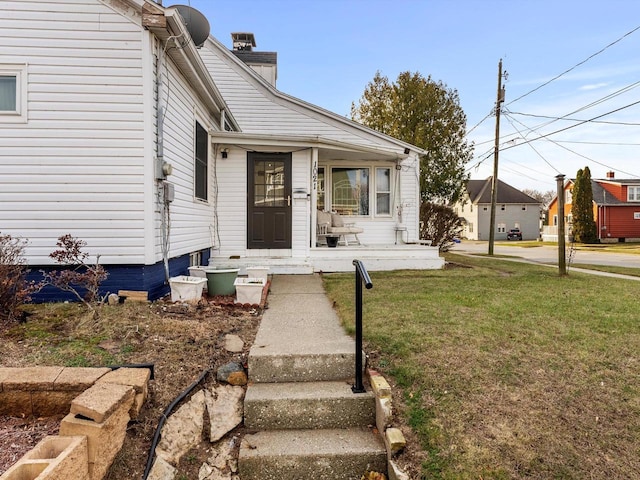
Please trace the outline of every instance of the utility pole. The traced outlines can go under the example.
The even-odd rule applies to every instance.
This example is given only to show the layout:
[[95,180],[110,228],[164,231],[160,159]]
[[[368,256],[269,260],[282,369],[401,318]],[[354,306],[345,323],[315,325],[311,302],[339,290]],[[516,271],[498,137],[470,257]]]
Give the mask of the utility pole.
[[564,208],[565,202],[564,181],[565,175],[560,174],[555,177],[557,182],[557,190],[558,232],[558,267],[560,276],[564,276],[567,274],[566,267],[565,233]]
[[502,59],[500,59],[498,69],[498,78],[497,97],[495,110],[496,114],[495,136],[494,147],[494,161],[492,181],[491,198],[490,225],[488,255],[492,256],[494,253],[494,248],[496,224],[496,207],[497,199],[498,177],[499,140],[501,106],[505,98],[505,89],[502,85],[503,72],[502,71]]

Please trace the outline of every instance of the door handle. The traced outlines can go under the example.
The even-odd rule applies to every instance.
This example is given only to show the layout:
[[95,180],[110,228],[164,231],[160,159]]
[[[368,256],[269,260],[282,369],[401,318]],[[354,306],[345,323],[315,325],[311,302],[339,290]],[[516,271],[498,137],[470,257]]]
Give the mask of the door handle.
[[287,206],[290,207],[291,205],[291,197],[289,194],[287,197]]

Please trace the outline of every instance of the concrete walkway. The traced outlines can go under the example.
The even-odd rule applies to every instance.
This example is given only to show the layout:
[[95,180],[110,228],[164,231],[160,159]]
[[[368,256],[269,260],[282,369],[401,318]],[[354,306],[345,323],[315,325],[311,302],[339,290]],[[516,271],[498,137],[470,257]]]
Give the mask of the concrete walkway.
[[[253,381],[289,381],[296,363],[300,362],[300,355],[306,355],[305,378],[300,379],[300,369],[296,373],[299,380],[312,381],[327,377],[327,369],[336,369],[335,379],[344,379],[344,367],[350,368],[355,372],[355,344],[352,338],[346,335],[334,310],[324,291],[321,278],[317,273],[312,275],[277,275],[272,278],[271,289],[268,298],[268,307],[265,311],[255,340],[250,352],[249,375]],[[268,359],[276,356],[285,363],[278,365],[279,369],[273,369],[273,365],[267,365]],[[291,358],[291,365],[286,365],[286,357]]]
[[320,275],[310,275],[277,275],[273,277],[268,303],[248,358],[249,383],[245,398],[245,427],[257,431],[245,436],[241,445],[238,460],[239,471],[243,480],[311,479],[318,480],[350,480],[361,477],[366,471],[387,472],[387,452],[381,435],[370,426],[376,423],[375,395],[370,391],[355,394],[350,388],[355,376],[355,342],[344,331],[330,301],[325,294]]

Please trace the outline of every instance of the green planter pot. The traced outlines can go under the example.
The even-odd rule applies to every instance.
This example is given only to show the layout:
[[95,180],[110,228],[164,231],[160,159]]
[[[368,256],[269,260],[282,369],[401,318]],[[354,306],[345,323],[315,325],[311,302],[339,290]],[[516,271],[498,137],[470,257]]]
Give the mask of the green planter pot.
[[208,295],[212,296],[215,295],[231,295],[235,293],[235,289],[234,282],[240,269],[222,269],[206,268],[205,271],[207,279],[207,285]]

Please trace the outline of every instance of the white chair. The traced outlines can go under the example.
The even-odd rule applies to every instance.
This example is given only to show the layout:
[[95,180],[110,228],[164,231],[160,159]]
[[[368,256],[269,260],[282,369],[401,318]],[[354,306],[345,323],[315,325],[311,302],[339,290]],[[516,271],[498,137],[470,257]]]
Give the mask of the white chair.
[[351,244],[361,244],[357,234],[364,232],[362,228],[357,227],[352,223],[345,222],[343,217],[336,213],[331,213],[318,210],[317,215],[317,235],[319,239],[326,239],[329,237],[337,237],[345,246],[349,246],[349,241],[347,236],[351,236],[355,237],[355,241],[352,240]]

